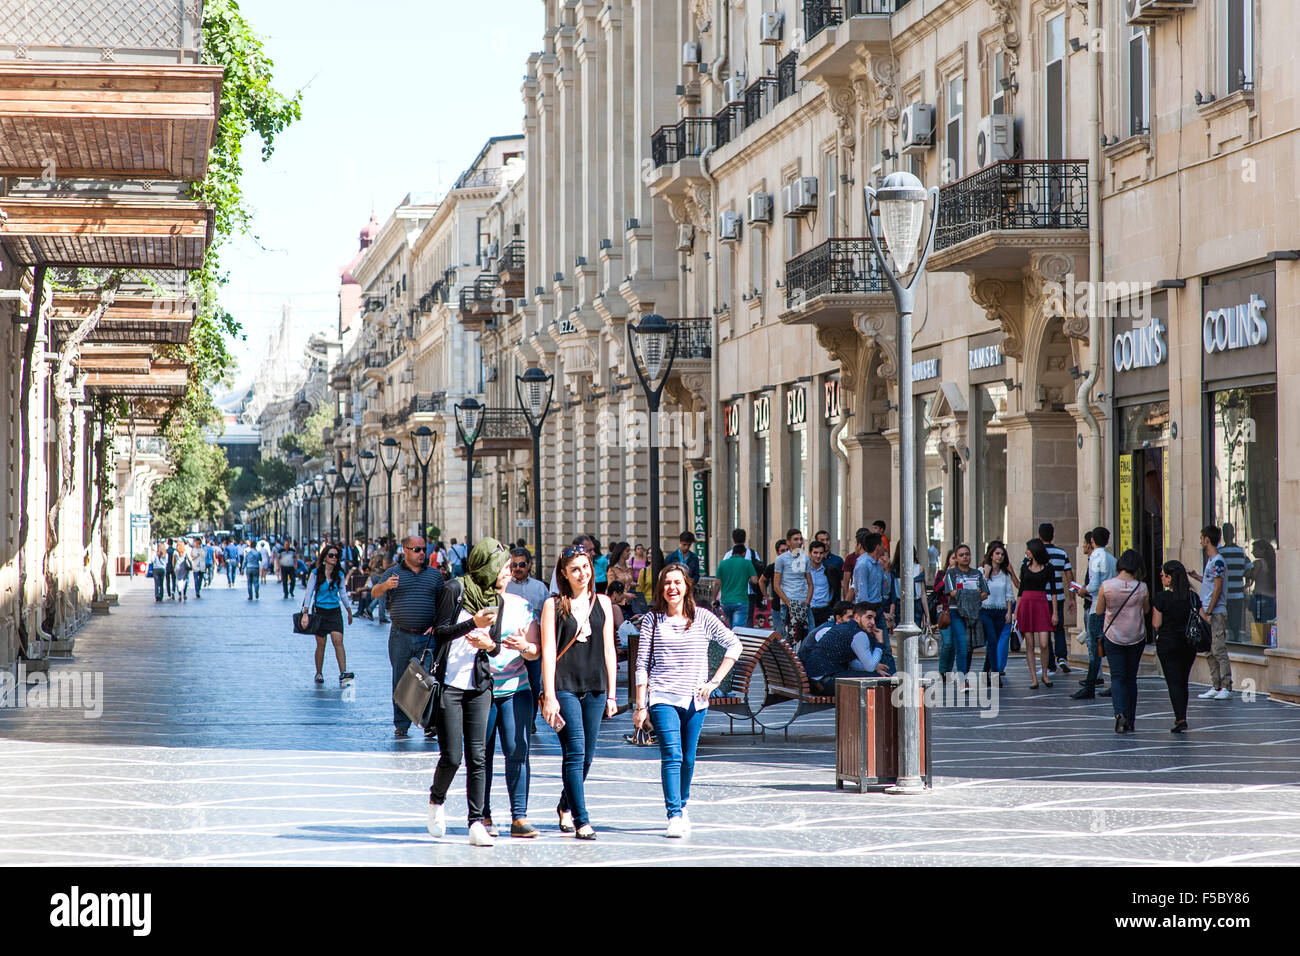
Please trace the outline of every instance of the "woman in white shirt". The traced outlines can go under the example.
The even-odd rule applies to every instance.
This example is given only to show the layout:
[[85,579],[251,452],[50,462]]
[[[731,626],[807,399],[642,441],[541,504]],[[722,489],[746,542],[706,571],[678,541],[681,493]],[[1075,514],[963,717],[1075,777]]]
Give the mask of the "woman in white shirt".
[[1016,581],[1005,545],[999,540],[991,543],[984,559],[982,567],[989,593],[982,603],[980,617],[986,640],[984,672],[990,674],[995,671],[999,674],[999,686],[1003,686],[1010,633],[1005,626],[1013,610]]

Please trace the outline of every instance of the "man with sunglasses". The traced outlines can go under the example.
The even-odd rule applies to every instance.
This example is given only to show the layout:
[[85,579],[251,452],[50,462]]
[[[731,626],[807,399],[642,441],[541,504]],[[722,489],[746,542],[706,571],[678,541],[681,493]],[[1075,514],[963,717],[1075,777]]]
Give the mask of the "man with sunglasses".
[[[427,565],[426,540],[417,534],[402,539],[402,560],[386,570],[371,589],[371,596],[377,599],[386,597],[387,612],[391,622],[388,650],[392,672],[392,685],[395,689],[411,658],[421,653],[430,642],[429,631],[436,623],[438,602],[444,583],[443,574]],[[405,739],[409,736],[410,719],[394,704],[395,738]],[[426,738],[433,738],[434,732],[432,726],[425,731]]]

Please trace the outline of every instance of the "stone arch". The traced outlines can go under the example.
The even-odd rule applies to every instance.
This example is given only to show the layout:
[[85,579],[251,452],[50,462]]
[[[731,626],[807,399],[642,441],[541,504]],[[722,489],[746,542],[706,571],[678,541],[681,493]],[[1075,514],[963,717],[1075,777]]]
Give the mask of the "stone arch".
[[1027,411],[1064,411],[1060,406],[1070,403],[1074,400],[1073,379],[1069,370],[1077,361],[1075,350],[1077,340],[1066,335],[1063,320],[1056,316],[1036,317],[1028,338],[1025,360],[1022,364],[1023,376],[1023,408]]

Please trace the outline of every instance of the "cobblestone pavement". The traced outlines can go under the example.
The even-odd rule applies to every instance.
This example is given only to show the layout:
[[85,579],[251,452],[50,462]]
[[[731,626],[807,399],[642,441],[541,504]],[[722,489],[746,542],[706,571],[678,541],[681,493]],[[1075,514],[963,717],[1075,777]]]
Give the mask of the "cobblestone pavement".
[[[241,582],[231,590],[218,580],[202,600],[156,605],[144,586],[126,593],[109,618],[96,618],[79,634],[73,659],[55,661],[54,671],[103,672],[103,714],[92,720],[79,710],[0,709],[0,864],[783,864],[1019,864],[1300,864],[1300,709],[1269,701],[1192,701],[1190,735],[1170,735],[1170,705],[1160,678],[1141,680],[1137,735],[1115,737],[1108,701],[1067,701],[1078,675],[1063,675],[1054,688],[1031,691],[1016,660],[996,718],[983,720],[975,709],[942,709],[934,720],[936,790],[913,798],[839,791],[834,786],[833,714],[814,715],[796,723],[789,737],[726,736],[727,719],[711,715],[700,750],[691,804],[694,833],[688,841],[667,841],[656,751],[624,745],[629,716],[606,722],[588,785],[588,802],[600,839],[582,844],[560,834],[552,811],[559,793],[559,751],[555,735],[541,724],[533,759],[532,818],[545,832],[539,841],[502,840],[492,849],[469,848],[465,839],[463,777],[451,790],[448,837],[435,843],[423,828],[436,744],[393,740],[385,627],[359,620],[347,633],[349,665],[358,676],[351,690],[338,688],[332,656],[327,656],[325,687],[312,684],[311,639],[290,633],[290,604],[269,584],[259,602],[248,602]],[[494,793],[502,822],[507,798],[499,759]]]

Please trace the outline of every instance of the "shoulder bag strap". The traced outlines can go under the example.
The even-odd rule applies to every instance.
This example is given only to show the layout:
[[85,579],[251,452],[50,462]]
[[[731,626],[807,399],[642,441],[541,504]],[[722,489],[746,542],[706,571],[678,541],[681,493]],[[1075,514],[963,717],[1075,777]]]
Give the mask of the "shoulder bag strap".
[[[575,634],[558,654],[556,658],[556,664],[574,644],[577,640],[577,635],[578,631],[575,626]],[[557,633],[559,628],[559,622],[558,605],[553,603],[553,613],[555,620]]]
[[1115,620],[1120,612],[1136,592],[1139,588],[1135,586],[1133,590],[1129,592],[1119,606],[1112,614],[1110,623],[1108,623],[1103,631],[1103,638],[1107,636],[1109,631]]

